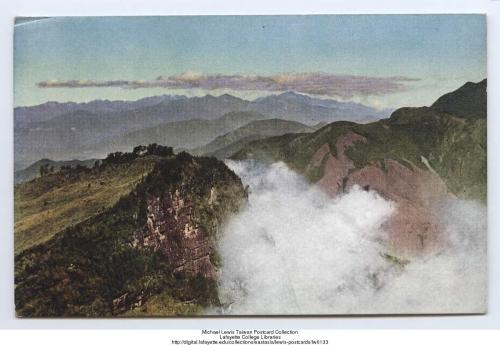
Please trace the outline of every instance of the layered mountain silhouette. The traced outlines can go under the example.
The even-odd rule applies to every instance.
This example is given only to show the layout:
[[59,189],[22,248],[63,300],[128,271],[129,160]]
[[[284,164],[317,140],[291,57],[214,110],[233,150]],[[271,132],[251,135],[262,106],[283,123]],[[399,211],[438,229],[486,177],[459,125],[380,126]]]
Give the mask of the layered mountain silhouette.
[[314,183],[318,184],[332,196],[342,193],[357,184],[367,190],[374,190],[384,197],[397,203],[398,209],[388,223],[390,238],[398,255],[409,255],[428,250],[441,241],[440,234],[439,207],[444,200],[458,197],[486,202],[487,162],[487,147],[486,79],[478,83],[468,83],[456,90],[441,97],[429,107],[397,109],[389,118],[366,124],[343,121],[333,122],[312,133],[288,134],[249,142],[239,151],[232,155],[233,159],[254,159],[268,162],[282,161]]
[[288,133],[300,133],[313,132],[314,128],[310,127],[298,122],[278,119],[270,119],[266,120],[261,120],[253,121],[245,125],[218,137],[206,145],[197,149],[192,151],[193,153],[214,156],[218,158],[227,158],[241,149],[248,143],[255,140],[269,137],[282,135]]
[[[217,277],[220,261],[217,249],[217,239],[223,223],[244,205],[249,191],[234,172],[216,157],[197,157],[185,152],[174,154],[173,148],[150,144],[138,146],[127,152],[115,152],[90,167],[82,165],[51,170],[29,181],[15,185],[15,255],[16,311],[21,317],[78,316],[96,317],[111,316],[166,316],[200,314],[204,308],[219,308]],[[387,235],[387,252],[379,255],[401,269],[421,254],[435,250],[444,241],[439,212],[443,201],[459,198],[486,203],[486,85],[485,81],[470,83],[441,97],[429,107],[403,108],[394,111],[390,117],[368,123],[337,121],[312,127],[296,121],[263,118],[263,114],[248,110],[234,110],[222,116],[212,113],[203,118],[164,123],[113,137],[117,142],[102,145],[127,145],[152,138],[177,137],[180,146],[184,137],[205,135],[206,144],[193,150],[205,155],[231,158],[236,160],[251,159],[269,162],[282,161],[333,197],[346,193],[355,186],[394,202],[394,211],[384,225]],[[40,161],[26,171],[50,164],[56,165],[64,162]],[[239,100],[221,96],[231,109]],[[72,126],[87,126],[77,117],[70,122]],[[81,117],[94,116],[83,110],[78,110]],[[197,102],[212,102],[219,98],[214,97]],[[49,120],[56,127],[58,116]]]
[[[469,192],[476,195],[485,195],[486,170],[486,92],[487,82],[484,80],[478,83],[468,83],[456,90],[444,95],[429,107],[401,108],[393,112],[390,118],[366,124],[343,121],[334,122],[324,126],[312,133],[290,134],[250,142],[240,151],[235,154],[233,158],[253,157],[267,160],[284,159],[299,171],[304,170],[318,149],[327,144],[333,154],[336,150],[336,140],[347,132],[352,132],[365,138],[355,144],[351,144],[346,153],[353,161],[356,169],[389,158],[423,167],[422,156],[428,161],[456,193]],[[458,168],[456,162],[460,162],[463,169]],[[466,175],[472,171],[476,173]]]
[[314,125],[320,122],[325,122],[329,123],[335,121],[345,120],[362,123],[373,121],[388,116],[391,110],[379,111],[358,103],[348,102],[340,102],[328,99],[319,99],[292,92],[287,92],[277,95],[273,95],[256,99],[250,106],[253,109],[262,113],[271,115],[273,117],[288,120],[298,121],[310,125]]
[[153,142],[162,145],[167,145],[179,148],[190,149],[206,143],[215,137],[228,132],[245,125],[252,121],[261,120],[266,117],[262,114],[252,111],[233,111],[213,120],[199,119],[164,123],[156,126],[133,131],[124,135],[120,135],[96,144],[93,150],[97,152],[101,151],[105,153],[109,151],[127,151],[138,145],[146,145]]
[[[275,118],[290,121],[296,121],[312,126],[323,121],[327,123],[340,120],[348,120],[358,122],[366,122],[389,116],[388,111],[381,111],[358,104],[317,99],[291,92],[269,96],[250,101],[225,94],[218,97],[209,95],[201,97],[167,96],[148,97],[137,101],[104,101],[100,100],[87,103],[66,103],[50,102],[37,106],[16,108],[14,112],[15,124],[15,159],[17,167],[27,166],[37,160],[47,158],[55,160],[82,159],[94,158],[99,154],[117,149],[131,149],[138,144],[148,144],[142,139],[149,135],[155,139],[148,142],[157,142],[174,147],[193,148],[204,145],[218,136],[238,127],[230,127],[224,121],[206,122],[219,119],[225,114],[236,112],[250,114],[258,112],[268,119]],[[173,128],[178,128],[178,135],[171,136]],[[166,125],[174,122],[183,122],[177,125]],[[183,131],[191,135],[181,137]],[[256,119],[250,116],[247,123]]]
[[108,113],[133,110],[150,106],[154,106],[167,101],[185,98],[184,96],[169,95],[155,96],[147,97],[134,101],[121,101],[95,100],[87,103],[65,102],[55,102],[53,101],[34,106],[15,107],[15,126],[17,127],[31,123],[45,121],[61,115],[78,111],[86,111],[92,113],[106,114]]

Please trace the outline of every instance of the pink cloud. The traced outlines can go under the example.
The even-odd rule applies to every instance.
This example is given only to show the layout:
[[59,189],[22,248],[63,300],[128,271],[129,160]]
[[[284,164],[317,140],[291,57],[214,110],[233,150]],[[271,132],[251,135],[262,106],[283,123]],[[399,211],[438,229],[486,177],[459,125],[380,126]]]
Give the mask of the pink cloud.
[[293,91],[315,95],[335,96],[344,98],[348,98],[358,95],[381,95],[394,93],[406,90],[409,82],[417,81],[420,79],[399,76],[391,77],[376,77],[328,74],[324,73],[287,73],[268,76],[252,75],[208,75],[192,73],[186,73],[167,77],[161,76],[153,80],[110,80],[106,81],[84,80],[75,80],[61,81],[51,80],[39,82],[37,87],[44,88],[75,88],[98,87],[118,87],[126,89],[149,88],[188,89],[201,89],[208,90],[227,89],[241,91]]

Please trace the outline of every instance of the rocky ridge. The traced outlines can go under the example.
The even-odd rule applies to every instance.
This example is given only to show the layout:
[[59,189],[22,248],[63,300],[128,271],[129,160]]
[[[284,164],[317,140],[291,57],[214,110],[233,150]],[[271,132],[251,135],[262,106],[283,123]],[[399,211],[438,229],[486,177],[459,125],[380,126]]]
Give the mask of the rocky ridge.
[[310,181],[319,185],[333,197],[348,190],[356,184],[367,190],[374,190],[385,198],[395,202],[396,210],[385,226],[389,234],[389,246],[394,254],[406,257],[421,254],[439,247],[442,237],[442,228],[438,215],[439,206],[448,198],[475,199],[485,203],[486,197],[486,80],[476,83],[468,83],[457,90],[443,96],[430,107],[412,108],[402,108],[395,111],[390,118],[367,124],[359,124],[343,121],[331,123],[312,133],[286,135],[251,142],[231,158],[238,159],[254,159],[266,161],[283,161]]
[[[195,158],[184,152],[177,155],[161,148],[156,151],[166,156],[157,156],[155,165],[131,191],[111,207],[79,223],[60,231],[47,241],[25,249],[15,257],[16,309],[18,316],[29,317],[107,316],[124,314],[134,310],[149,316],[154,316],[146,309],[152,307],[150,301],[161,295],[160,300],[168,299],[169,305],[154,308],[160,315],[183,315],[196,312],[201,308],[218,303],[216,284],[218,259],[214,243],[220,226],[228,216],[236,212],[246,199],[246,193],[239,178],[221,162],[213,158]],[[112,165],[114,170],[127,169],[142,157],[149,154],[146,149],[139,148],[132,154],[115,155],[102,161],[104,165]],[[44,183],[41,177],[38,182]]]

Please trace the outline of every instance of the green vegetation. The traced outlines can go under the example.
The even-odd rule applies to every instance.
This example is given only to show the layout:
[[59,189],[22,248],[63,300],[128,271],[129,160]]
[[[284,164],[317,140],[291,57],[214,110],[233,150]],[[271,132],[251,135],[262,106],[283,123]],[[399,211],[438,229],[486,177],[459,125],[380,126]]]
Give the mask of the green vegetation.
[[110,138],[103,143],[99,143],[99,147],[92,147],[89,149],[101,151],[101,146],[115,150],[129,150],[133,147],[143,144],[153,142],[178,148],[181,147],[192,148],[204,145],[214,138],[227,132],[231,131],[252,121],[266,118],[260,113],[248,111],[236,111],[227,113],[220,117],[212,120],[202,119],[192,119],[188,120],[163,123],[133,131],[128,133]]
[[[137,233],[145,227],[147,216],[147,200],[173,192],[183,186],[186,196],[193,205],[193,218],[197,225],[214,236],[218,226],[230,212],[236,211],[244,197],[244,190],[238,177],[221,162],[213,158],[195,158],[186,153],[172,155],[171,149],[158,146],[137,147],[133,152],[128,154],[114,153],[93,168],[85,171],[74,169],[47,175],[19,187],[28,189],[33,194],[18,194],[20,198],[30,195],[37,199],[45,195],[53,206],[54,191],[67,187],[73,194],[84,193],[80,188],[101,179],[115,177],[114,184],[118,186],[118,177],[125,178],[133,170],[139,176],[134,187],[128,181],[123,181],[127,188],[117,202],[107,200],[105,205],[113,204],[97,213],[80,203],[78,197],[72,197],[66,201],[72,208],[82,207],[81,214],[88,218],[54,231],[48,226],[53,237],[44,241],[40,239],[35,245],[23,242],[15,258],[16,308],[18,315],[27,317],[102,316],[120,315],[132,309],[137,313],[146,312],[136,307],[143,306],[162,315],[184,315],[192,313],[205,306],[218,304],[216,283],[209,279],[176,271],[161,252],[150,247],[132,245]],[[209,205],[208,201],[212,187],[217,193],[217,201]],[[46,184],[45,178],[53,178],[52,184]],[[58,199],[58,205],[64,203]]]
[[48,159],[42,159],[37,161],[29,166],[21,170],[14,171],[14,180],[16,184],[29,181],[37,177],[60,170],[63,167],[75,167],[79,165],[88,167],[92,167],[98,160],[94,159],[84,160],[55,161]]
[[[283,160],[293,169],[303,174],[313,182],[319,180],[323,175],[324,160],[318,169],[306,169],[313,155],[324,143],[328,144],[332,154],[336,155],[336,142],[340,136],[349,132],[354,132],[366,138],[366,143],[359,141],[346,150],[346,154],[354,163],[356,170],[368,165],[376,165],[384,167],[384,159],[393,159],[409,167],[429,168],[426,163],[442,177],[451,192],[458,196],[486,201],[486,81],[476,84],[468,83],[456,91],[444,96],[433,107],[411,108],[402,108],[394,112],[390,118],[367,124],[360,124],[342,121],[329,124],[310,134],[285,135],[253,141],[231,157],[235,159],[251,158],[268,161]],[[451,112],[456,109],[455,104],[466,104],[465,109],[456,114]]]
[[198,149],[193,151],[193,153],[214,156],[220,158],[227,158],[241,149],[245,144],[255,140],[262,139],[268,137],[282,135],[288,133],[300,133],[313,132],[312,128],[298,122],[279,119],[269,119],[253,121],[245,125],[218,137],[206,145]]
[[101,162],[97,160],[93,169],[78,165],[74,167],[62,167],[56,173],[47,171],[40,177],[29,182],[17,185],[14,192],[15,202],[15,252],[18,253],[24,249],[47,240],[60,231],[69,226],[74,225],[114,205],[122,196],[126,195],[151,171],[155,164],[163,158],[173,156],[172,148],[152,145],[136,147],[133,152],[127,153],[117,152],[111,154]]
[[181,301],[174,299],[167,291],[154,296],[143,305],[130,310],[122,315],[126,317],[154,317],[177,316],[187,316],[200,314],[202,312],[202,308],[197,304],[191,301]]
[[[114,152],[91,167],[80,165],[52,169],[42,163],[39,178],[15,186],[15,301],[17,314],[22,317],[143,316],[192,315],[206,307],[219,305],[216,282],[206,276],[192,274],[179,268],[179,262],[169,261],[167,254],[159,248],[136,240],[147,231],[148,204],[153,200],[166,200],[175,193],[182,190],[182,201],[190,206],[185,215],[190,224],[182,222],[181,233],[186,225],[194,225],[212,245],[219,228],[229,214],[237,211],[247,196],[239,177],[214,157],[194,157],[184,151],[174,156],[172,148],[152,144],[133,148],[132,152]],[[315,168],[310,167],[311,158],[324,144],[328,145],[331,154],[337,155],[336,143],[339,137],[350,132],[363,136],[367,142],[358,141],[345,151],[357,170],[370,164],[384,168],[384,159],[393,159],[410,168],[431,169],[441,176],[451,192],[460,197],[486,199],[486,81],[476,84],[467,84],[462,88],[441,98],[431,107],[398,109],[390,118],[367,124],[360,124],[342,121],[323,126],[313,133],[292,133],[251,141],[235,141],[244,147],[232,156],[236,159],[250,158],[267,161],[281,160],[313,182],[323,177],[326,158]],[[382,257],[400,266],[407,265],[407,260],[382,252]],[[202,252],[216,268],[220,265],[220,258],[215,251]],[[169,246],[179,245],[182,234],[174,231]],[[456,104],[464,105],[457,112]],[[169,230],[176,229],[176,221]]]
[[15,252],[17,253],[36,244],[44,242],[59,232],[70,226],[77,224],[95,215],[112,206],[123,196],[128,194],[154,166],[160,157],[155,156],[145,156],[131,162],[121,164],[105,163],[91,170],[87,170],[78,168],[64,169],[52,174],[48,174],[29,182],[17,185],[14,190],[15,220]]
[[463,118],[484,118],[487,112],[486,92],[487,86],[487,80],[485,79],[478,83],[468,82],[458,89],[453,92],[441,96],[431,107],[437,111],[444,112]]
[[404,267],[410,263],[410,261],[406,259],[402,258],[386,253],[380,253],[380,256],[389,262],[396,265],[400,267]]

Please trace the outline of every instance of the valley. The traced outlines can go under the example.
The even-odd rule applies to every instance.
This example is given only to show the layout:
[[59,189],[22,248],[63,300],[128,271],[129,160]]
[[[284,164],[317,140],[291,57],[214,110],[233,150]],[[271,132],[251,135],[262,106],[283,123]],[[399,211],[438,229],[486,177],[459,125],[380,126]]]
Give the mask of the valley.
[[365,122],[388,116],[390,112],[367,107],[354,103],[344,103],[331,100],[321,100],[289,92],[281,94],[258,98],[251,101],[225,94],[217,97],[210,95],[202,97],[161,96],[144,98],[136,101],[95,101],[87,103],[62,103],[52,102],[30,107],[19,107],[14,110],[14,157],[17,167],[25,167],[40,159],[63,160],[78,159],[82,160],[103,158],[110,152],[119,150],[129,151],[138,145],[146,145],[154,142],[179,149],[193,149],[207,144],[218,136],[256,120],[269,119],[278,119],[300,122],[310,126],[323,122],[329,122],[354,118],[358,121]]
[[[16,310],[19,317],[125,317],[227,314],[245,315],[350,314],[409,312],[459,312],[464,309],[481,312],[485,305],[485,292],[481,290],[486,276],[483,253],[487,191],[486,160],[486,79],[445,94],[428,107],[402,108],[386,115],[351,104],[322,100],[289,92],[248,101],[228,95],[196,98],[162,97],[126,103],[105,102],[67,105],[51,104],[52,116],[45,105],[38,110],[21,108],[16,123],[15,159],[33,164],[15,172],[15,258]],[[446,294],[446,282],[453,282],[463,304],[444,299],[431,305],[433,291],[422,288],[392,295],[405,284],[418,285],[429,281],[436,293]],[[467,274],[475,280],[466,287],[462,276],[435,275],[431,268],[458,271],[468,262]],[[31,121],[37,113],[44,121]],[[108,109],[96,116],[95,109]],[[429,298],[415,300],[422,293]]]

